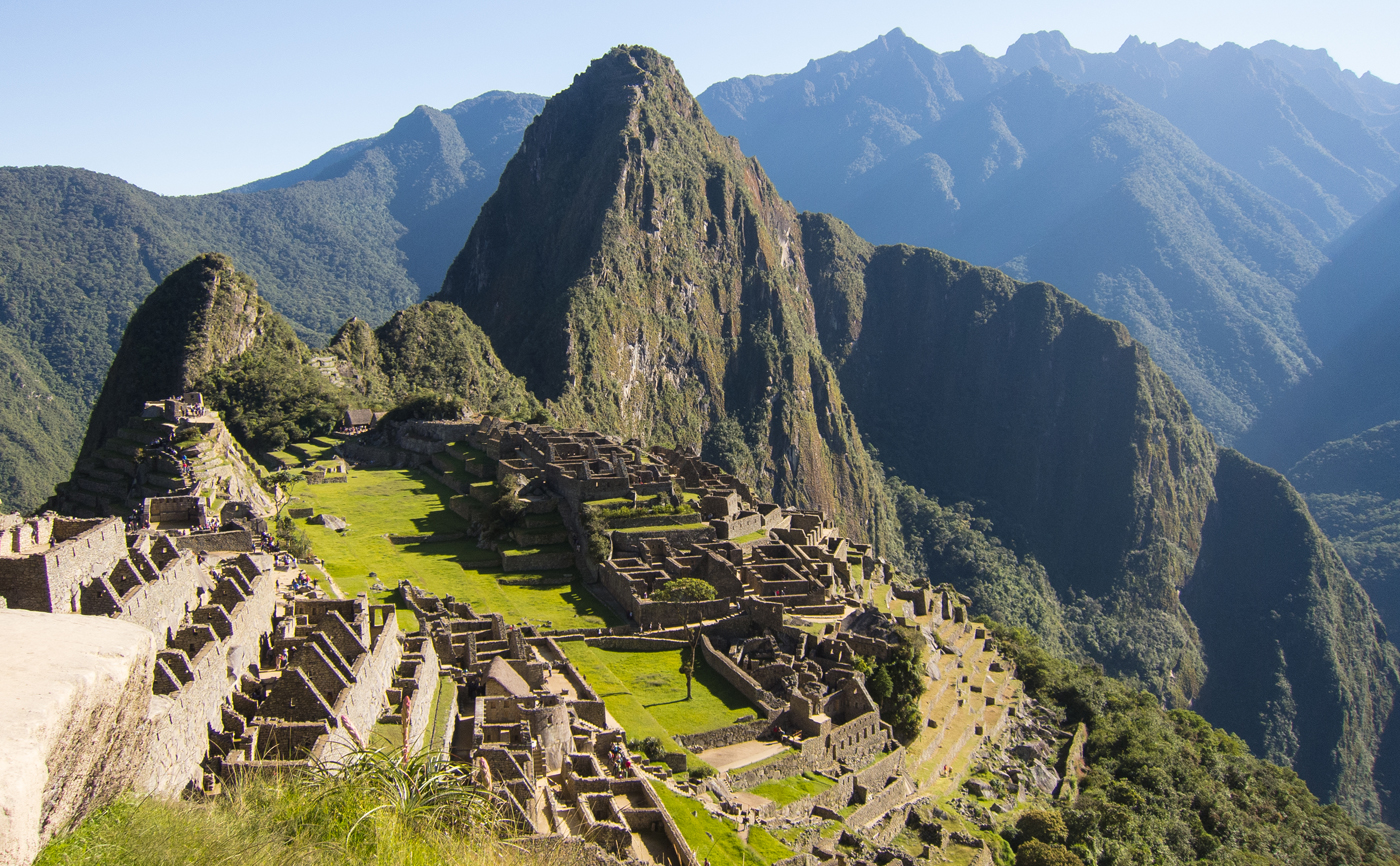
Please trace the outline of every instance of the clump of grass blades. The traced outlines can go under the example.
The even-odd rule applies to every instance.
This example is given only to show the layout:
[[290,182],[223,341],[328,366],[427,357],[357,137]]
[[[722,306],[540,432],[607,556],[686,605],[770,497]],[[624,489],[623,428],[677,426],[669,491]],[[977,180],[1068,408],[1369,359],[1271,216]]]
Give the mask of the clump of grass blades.
[[36,864],[87,866],[174,866],[178,864],[275,864],[289,866],[347,866],[427,866],[434,863],[473,866],[523,860],[501,837],[508,828],[495,797],[473,785],[462,770],[441,759],[425,756],[403,757],[365,749],[351,754],[343,761],[273,778],[248,776],[231,786],[229,795],[206,801],[164,801],[127,796],[93,815],[75,831],[52,842],[41,855]]

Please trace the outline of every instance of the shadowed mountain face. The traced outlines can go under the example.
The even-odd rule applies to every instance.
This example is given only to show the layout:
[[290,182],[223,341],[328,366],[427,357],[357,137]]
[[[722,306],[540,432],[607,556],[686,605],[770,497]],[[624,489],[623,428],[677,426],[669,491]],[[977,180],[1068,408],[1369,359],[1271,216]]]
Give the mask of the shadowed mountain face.
[[1101,314],[1121,320],[1172,376],[1210,430],[1227,443],[1247,429],[1261,409],[1317,363],[1292,310],[1293,296],[1325,260],[1320,249],[1400,181],[1400,153],[1363,122],[1333,110],[1262,57],[1228,44],[1212,52],[1182,41],[1160,49],[1131,39],[1116,54],[1092,55],[1072,48],[1058,32],[1026,35],[997,60],[969,48],[939,55],[895,31],[859,49],[812,62],[798,73],[722,81],[700,98],[719,130],[737,136],[800,207],[832,211],[873,241],[923,243],[979,263],[1001,266],[1020,279],[1049,279]]
[[619,49],[596,61],[548,105],[530,128],[437,296],[459,305],[483,328],[510,371],[524,377],[558,418],[651,441],[727,452],[734,469],[758,490],[786,501],[824,508],[844,518],[849,531],[862,536],[861,516],[869,513],[879,485],[816,333],[797,217],[758,166],[711,127],[669,60],[648,49]]
[[[965,584],[980,614],[1037,629],[1048,641],[1142,681],[1173,703],[1195,702],[1206,716],[1240,733],[1256,751],[1295,769],[1316,789],[1356,814],[1377,818],[1391,808],[1379,779],[1395,772],[1383,745],[1400,673],[1377,614],[1285,479],[1231,451],[1217,449],[1176,388],[1121,325],[1100,318],[1047,284],[1024,284],[924,248],[872,247],[831,216],[803,214],[803,238],[820,334],[857,417],[888,469],[945,501],[973,501],[1004,543],[1044,568],[1045,584],[1004,566]],[[1024,604],[1027,591],[1044,594],[1037,605]]]
[[[14,392],[0,397],[0,462],[17,467],[0,478],[0,496],[8,507],[37,508],[68,473],[82,437],[82,419],[95,400],[130,315],[158,282],[201,251],[216,249],[232,255],[259,282],[264,298],[289,318],[299,334],[314,343],[326,340],[352,314],[377,323],[438,288],[448,265],[543,98],[493,92],[441,112],[421,106],[383,136],[342,146],[296,171],[227,192],[201,196],[161,197],[109,176],[60,167],[0,168],[0,321]],[[46,394],[69,406],[55,411]]]

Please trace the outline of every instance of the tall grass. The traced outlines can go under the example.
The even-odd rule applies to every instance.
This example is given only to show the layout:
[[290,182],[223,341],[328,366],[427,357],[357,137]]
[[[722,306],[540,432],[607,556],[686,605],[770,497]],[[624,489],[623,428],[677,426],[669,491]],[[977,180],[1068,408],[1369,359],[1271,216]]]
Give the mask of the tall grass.
[[168,866],[235,864],[242,866],[426,866],[438,864],[473,866],[524,861],[517,851],[499,838],[506,829],[492,796],[471,785],[461,769],[439,759],[423,756],[407,759],[369,749],[352,754],[345,762],[274,778],[247,776],[233,785],[227,795],[201,801],[164,801],[127,796],[89,817],[83,825],[48,845],[37,860],[37,865]]

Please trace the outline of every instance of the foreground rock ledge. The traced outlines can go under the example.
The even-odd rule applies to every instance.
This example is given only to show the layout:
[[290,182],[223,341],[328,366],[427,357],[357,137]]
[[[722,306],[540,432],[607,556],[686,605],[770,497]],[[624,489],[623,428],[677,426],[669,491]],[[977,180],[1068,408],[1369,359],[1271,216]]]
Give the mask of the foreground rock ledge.
[[0,671],[0,866],[30,863],[50,838],[131,784],[145,757],[144,724],[151,693],[151,673],[157,648],[153,633],[137,625],[103,618],[0,609],[0,643],[5,655]]

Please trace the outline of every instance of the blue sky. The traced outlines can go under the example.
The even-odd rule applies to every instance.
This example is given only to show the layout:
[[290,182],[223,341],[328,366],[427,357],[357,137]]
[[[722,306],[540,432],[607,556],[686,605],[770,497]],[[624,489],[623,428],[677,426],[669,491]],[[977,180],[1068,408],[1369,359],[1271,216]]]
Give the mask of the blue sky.
[[895,27],[940,52],[970,44],[996,57],[1023,32],[1058,28],[1080,49],[1112,52],[1130,35],[1161,44],[1183,37],[1213,47],[1228,40],[1249,46],[1270,38],[1309,48],[1325,47],[1344,67],[1400,81],[1400,3],[1395,0],[1173,0],[1169,2],[1024,0],[776,2],[511,2],[481,3],[253,2],[23,2],[0,0],[0,165],[61,164],[108,172],[165,195],[211,192],[299,166],[338,143],[381,133],[419,103],[442,108],[491,89],[555,93],[593,58],[619,43],[647,43],[672,56],[696,94],[715,81],[744,74],[795,71],[813,57],[856,48]]

